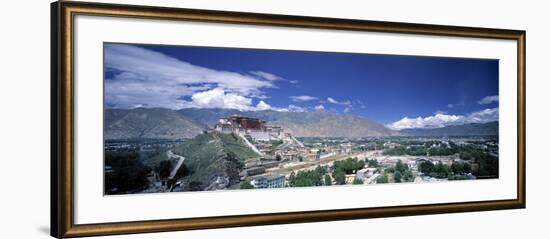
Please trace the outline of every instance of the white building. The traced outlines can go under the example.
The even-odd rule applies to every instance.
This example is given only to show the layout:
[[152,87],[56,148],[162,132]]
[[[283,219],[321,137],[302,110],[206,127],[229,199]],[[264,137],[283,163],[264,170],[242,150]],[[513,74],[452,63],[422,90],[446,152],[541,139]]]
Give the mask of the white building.
[[223,118],[215,125],[214,130],[223,133],[238,133],[242,135],[249,136],[256,141],[263,141],[263,142],[275,140],[283,140],[285,137],[285,135],[282,128],[278,126],[273,126],[267,125],[265,121],[254,118],[234,115],[228,118]]

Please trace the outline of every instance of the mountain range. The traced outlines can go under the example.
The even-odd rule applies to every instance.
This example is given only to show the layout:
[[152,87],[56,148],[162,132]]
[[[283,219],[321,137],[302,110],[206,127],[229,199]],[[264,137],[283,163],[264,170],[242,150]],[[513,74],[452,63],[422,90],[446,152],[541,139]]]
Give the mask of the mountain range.
[[193,120],[183,116],[177,112],[169,109],[155,108],[137,108],[135,109],[109,109],[105,110],[104,120],[105,130],[105,139],[109,140],[126,139],[174,139],[191,138],[202,132],[205,128],[204,126],[196,123]]
[[218,109],[194,109],[190,108],[177,111],[187,117],[192,119],[196,122],[201,122],[209,126],[213,126],[221,118],[233,115],[239,115],[257,118],[267,121],[268,124],[280,126],[287,131],[298,137],[353,137],[378,136],[397,135],[397,133],[387,128],[383,125],[366,118],[355,116],[348,114],[340,114],[323,110],[319,110],[304,112],[281,112],[269,110],[263,111],[245,111]]
[[418,136],[469,136],[492,135],[498,135],[499,128],[499,124],[496,120],[495,122],[481,123],[472,123],[460,125],[452,125],[440,128],[420,129],[405,129],[400,131],[401,135]]
[[158,108],[138,108],[134,109],[105,109],[105,136],[106,140],[119,139],[175,139],[192,138],[204,131],[212,128],[220,119],[234,115],[238,115],[257,118],[267,121],[267,124],[281,126],[286,131],[297,137],[353,137],[409,135],[430,136],[475,135],[498,135],[498,122],[493,122],[482,124],[470,124],[450,126],[433,129],[409,129],[398,131],[392,130],[379,123],[366,118],[348,114],[343,114],[322,110],[302,112],[281,112],[269,110],[261,111],[243,111],[227,109],[202,109],[192,108],[177,110]]

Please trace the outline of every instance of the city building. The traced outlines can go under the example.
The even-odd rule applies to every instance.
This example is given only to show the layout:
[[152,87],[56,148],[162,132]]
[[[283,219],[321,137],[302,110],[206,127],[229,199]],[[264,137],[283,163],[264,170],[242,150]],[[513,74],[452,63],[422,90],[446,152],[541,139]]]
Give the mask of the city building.
[[354,174],[346,174],[345,176],[345,180],[346,184],[352,184],[356,177],[356,175]]
[[265,173],[265,167],[261,166],[256,166],[258,167],[254,167],[243,170],[242,174],[244,174],[241,176],[246,177],[260,174]]
[[256,178],[251,181],[251,184],[256,188],[281,188],[286,186],[286,179],[284,175],[273,175],[269,176],[263,176]]
[[364,180],[373,176],[377,169],[378,168],[374,168],[370,167],[372,168],[366,168],[358,170],[356,174],[356,178],[360,179],[364,181]]
[[234,115],[227,118],[223,118],[215,125],[214,130],[223,133],[237,133],[251,138],[256,141],[268,142],[274,140],[281,140],[285,138],[285,135],[282,128],[278,126],[273,126],[267,125],[266,121],[255,118]]
[[375,184],[377,179],[381,174],[377,173],[374,174],[365,180],[364,181],[365,184]]
[[350,143],[344,143],[346,144],[342,144],[340,145],[341,153],[342,154],[350,154],[352,151],[352,144]]

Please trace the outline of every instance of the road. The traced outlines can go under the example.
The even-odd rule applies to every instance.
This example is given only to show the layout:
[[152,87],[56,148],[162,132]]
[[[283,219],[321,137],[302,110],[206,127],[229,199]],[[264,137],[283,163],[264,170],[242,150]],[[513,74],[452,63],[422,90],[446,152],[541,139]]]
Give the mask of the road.
[[254,145],[247,140],[245,136],[240,133],[236,133],[237,136],[240,137],[249,148],[261,156],[263,156],[263,153],[258,150]]
[[170,149],[168,152],[167,150],[167,157],[170,158],[178,158],[178,161],[175,168],[172,170],[170,174],[169,179],[173,179],[179,169],[183,163],[185,159],[185,157],[178,155],[174,154]]

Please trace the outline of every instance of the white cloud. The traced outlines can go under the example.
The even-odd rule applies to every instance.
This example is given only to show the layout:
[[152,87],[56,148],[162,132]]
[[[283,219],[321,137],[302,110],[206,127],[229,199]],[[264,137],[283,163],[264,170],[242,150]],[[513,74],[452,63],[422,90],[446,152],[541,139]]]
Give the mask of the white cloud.
[[[220,104],[223,91],[223,106],[228,107],[239,107],[246,106],[251,98],[267,98],[263,93],[263,89],[276,87],[274,81],[281,78],[273,74],[265,72],[257,71],[248,75],[234,72],[212,69],[195,65],[169,56],[162,53],[135,46],[123,44],[105,44],[105,65],[108,77],[105,84],[105,94],[107,106],[113,108],[130,108],[138,105],[150,107],[162,107],[176,109],[187,107],[189,102],[178,100],[183,97],[191,97],[198,93],[219,89],[209,94],[216,93],[218,98],[213,98],[211,103]],[[198,96],[196,104],[200,103],[201,97],[206,97],[207,93]]]
[[361,100],[358,99],[357,98],[353,104],[354,106],[358,106],[360,109],[364,109],[368,108],[366,106]]
[[485,109],[480,111],[473,112],[467,115],[450,115],[440,112],[436,112],[436,114],[432,116],[424,117],[411,118],[405,117],[402,119],[386,126],[391,129],[396,130],[408,129],[415,128],[438,128],[447,126],[452,125],[456,125],[468,123],[484,123],[494,121],[498,121],[498,108],[493,108],[489,109]]
[[202,108],[212,108],[235,109],[244,111],[248,111],[256,109],[252,105],[252,100],[243,96],[233,93],[226,93],[222,88],[218,88],[210,90],[196,93],[191,96],[191,102],[185,102],[185,106],[189,107]]
[[331,97],[328,97],[327,100],[329,103],[341,105],[351,106],[351,102],[349,100],[343,101],[338,101]]
[[250,74],[257,76],[270,81],[280,80],[284,79],[283,78],[273,74],[267,72],[259,71],[251,71]]
[[438,128],[454,124],[459,124],[463,121],[464,117],[459,115],[451,115],[438,114],[423,118],[422,117],[412,118],[404,117],[403,119],[386,126],[392,129],[397,130],[413,128]]
[[325,109],[324,105],[318,105],[313,108],[316,110],[325,110]]
[[457,108],[465,106],[466,105],[462,102],[460,103],[451,104],[451,103],[446,105],[446,107],[450,109]]
[[256,109],[260,111],[265,110],[270,110],[272,107],[270,105],[266,103],[262,100],[256,105]]
[[256,105],[257,106],[244,111],[259,111],[270,110],[280,112],[306,112],[308,111],[307,108],[302,107],[294,105],[289,105],[285,108],[275,107],[268,104],[262,101],[261,101]]
[[307,110],[306,108],[298,106],[292,104],[287,107],[287,108],[289,112],[306,112]]
[[220,88],[216,88],[214,89],[196,93],[191,96],[191,100],[180,100],[181,104],[183,108],[211,108],[234,109],[242,111],[260,111],[271,110],[281,112],[306,112],[307,108],[291,104],[285,108],[275,107],[261,100],[254,106],[252,103],[252,99],[234,93],[226,92]]
[[499,112],[498,109],[500,108],[492,108],[490,109],[485,109],[480,111],[474,112],[470,114],[466,117],[466,121],[469,123],[482,123],[494,121],[498,121],[499,116]]
[[292,96],[288,97],[293,101],[296,102],[300,102],[316,100],[319,98],[311,96],[303,95],[301,96]]
[[330,97],[329,98],[328,96],[327,101],[334,104],[338,104],[339,102],[334,99]]
[[293,84],[297,84],[300,82],[297,80],[290,80],[292,81],[288,81]]
[[499,99],[498,95],[493,95],[495,96],[487,96],[482,99],[478,101],[478,104],[485,105],[485,104],[489,104],[494,102],[498,102],[499,100]]
[[351,107],[346,107],[343,112],[345,113],[349,113],[351,111]]

